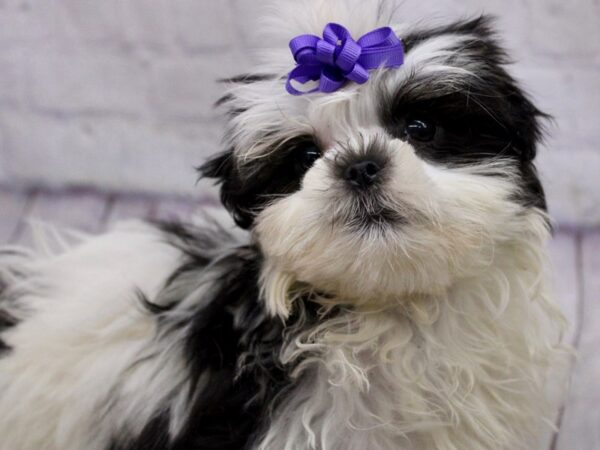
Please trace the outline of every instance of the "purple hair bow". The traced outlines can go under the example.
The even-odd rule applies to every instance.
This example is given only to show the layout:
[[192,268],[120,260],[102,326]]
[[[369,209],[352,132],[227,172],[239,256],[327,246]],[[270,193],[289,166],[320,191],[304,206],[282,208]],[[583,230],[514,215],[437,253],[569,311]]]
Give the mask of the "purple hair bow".
[[[322,39],[317,36],[307,34],[298,36],[291,40],[289,45],[297,65],[289,74],[285,89],[292,95],[301,95],[318,91],[326,93],[334,92],[345,84],[349,80],[361,84],[365,83],[369,78],[368,71],[382,66],[387,67],[400,67],[404,61],[404,50],[402,42],[389,27],[378,28],[364,35],[355,41],[348,30],[339,24],[329,23],[324,30]],[[309,91],[300,91],[292,86],[292,80],[302,84],[319,79],[319,86]]]

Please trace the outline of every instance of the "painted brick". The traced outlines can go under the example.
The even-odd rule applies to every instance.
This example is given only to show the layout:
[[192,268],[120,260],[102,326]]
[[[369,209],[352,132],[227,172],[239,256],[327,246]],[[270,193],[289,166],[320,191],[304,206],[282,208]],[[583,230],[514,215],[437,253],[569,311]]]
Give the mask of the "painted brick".
[[50,40],[55,40],[62,46],[75,44],[94,45],[109,45],[116,49],[134,46],[163,47],[169,40],[169,17],[167,5],[161,0],[153,0],[151,8],[141,0],[46,0],[42,1],[8,0],[0,4],[0,47],[21,42],[41,42],[46,43]]
[[568,71],[555,67],[530,67],[514,66],[515,72],[540,109],[554,117],[554,121],[548,124],[549,131],[548,146],[570,151],[582,148],[597,148],[600,141],[600,128],[598,124],[598,112],[600,108],[600,79],[596,69],[586,68],[572,68]]
[[555,222],[566,225],[594,226],[600,224],[600,201],[598,197],[598,182],[600,171],[600,154],[596,149],[585,150],[580,149],[576,152],[564,151],[546,151],[538,160],[538,167],[547,195],[550,214]]
[[238,36],[242,36],[242,43],[245,48],[254,48],[259,47],[262,43],[260,35],[257,31],[257,12],[260,11],[260,4],[255,0],[233,0],[232,6],[236,19],[236,23]]
[[0,123],[0,186],[6,186],[10,185],[11,178],[8,173],[7,167],[10,162],[10,158],[9,147],[8,142],[6,138],[6,133]]
[[57,37],[85,44],[113,44],[117,46],[123,41],[123,17],[120,0],[56,0],[56,7]]
[[9,181],[18,185],[35,184],[41,180],[50,187],[71,186],[92,186],[116,190],[187,194],[210,191],[210,183],[195,184],[197,177],[194,168],[218,149],[220,131],[217,126],[172,127],[136,121],[104,119],[76,119],[65,121],[59,118],[53,118],[4,113],[0,115],[0,135],[4,135],[6,146],[6,170]]
[[534,8],[535,13],[531,25],[533,55],[545,56],[554,63],[572,60],[581,60],[587,63],[600,63],[600,40],[599,36],[600,14],[600,2],[596,0],[571,0],[567,2],[558,0],[545,0],[534,2]]
[[170,15],[170,0],[152,0],[151,7],[147,0],[126,0],[121,2],[122,6],[123,22],[123,33],[125,41],[128,46],[146,48],[161,52],[169,52],[174,40],[171,25],[172,21]]
[[118,55],[100,55],[81,52],[73,54],[45,54],[36,55],[27,62],[27,87],[31,104],[36,108],[47,111],[73,113],[99,112],[132,113],[145,110],[146,98],[146,71],[142,64]]
[[154,109],[161,115],[173,119],[211,119],[215,117],[214,104],[219,97],[222,90],[215,80],[236,74],[238,69],[234,62],[234,58],[229,55],[212,55],[205,58],[164,61],[157,63],[153,68],[151,91],[152,100]]
[[0,3],[0,47],[6,47],[23,42],[37,42],[49,39],[56,32],[55,21],[55,0],[40,1],[12,0],[6,0]]
[[13,56],[0,57],[0,107],[7,106],[11,106],[15,105],[21,101],[23,92],[22,79],[22,74],[20,60],[17,55],[11,55]]
[[84,45],[111,49],[115,52],[140,48],[147,48],[157,51],[165,51],[172,41],[170,26],[171,21],[168,5],[165,0],[153,0],[151,4],[142,0],[57,0],[57,7],[55,13],[56,18],[55,37],[61,46],[78,45]]
[[231,46],[234,39],[234,25],[228,1],[184,0],[172,0],[171,3],[174,15],[174,20],[172,24],[175,29],[176,36],[185,49],[192,51],[211,49],[222,49]]

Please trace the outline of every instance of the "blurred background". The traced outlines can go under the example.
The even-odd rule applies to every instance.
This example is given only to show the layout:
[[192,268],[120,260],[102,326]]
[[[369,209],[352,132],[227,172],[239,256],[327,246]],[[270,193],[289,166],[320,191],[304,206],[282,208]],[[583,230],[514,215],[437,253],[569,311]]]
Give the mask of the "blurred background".
[[[214,203],[214,189],[204,182],[197,185],[194,167],[218,149],[223,122],[212,106],[221,93],[215,79],[242,73],[252,65],[257,25],[253,21],[262,0],[0,0],[0,242],[28,243],[31,239],[24,224],[35,219],[97,232],[119,219],[130,217],[170,217],[187,215],[199,203]],[[555,117],[548,125],[548,137],[539,153],[538,164],[547,192],[550,211],[558,227],[552,248],[559,299],[572,325],[568,338],[578,349],[581,357],[573,373],[573,390],[556,422],[561,432],[548,437],[548,448],[567,450],[600,449],[600,353],[600,302],[600,146],[600,0],[404,0],[397,13],[398,20],[436,22],[490,12],[498,17],[498,29],[515,63],[512,70],[541,109]]]
[[[104,190],[183,195],[198,194],[193,167],[218,148],[222,122],[212,106],[221,91],[214,79],[243,72],[252,64],[252,47],[257,43],[255,17],[260,0],[0,0],[0,184],[14,188],[82,186]],[[545,147],[540,151],[539,164],[548,194],[551,213],[560,225],[591,226],[600,225],[600,45],[600,4],[599,0],[405,0],[398,11],[398,20],[438,21],[489,12],[498,16],[501,35],[516,62],[513,71],[543,110],[554,116]]]

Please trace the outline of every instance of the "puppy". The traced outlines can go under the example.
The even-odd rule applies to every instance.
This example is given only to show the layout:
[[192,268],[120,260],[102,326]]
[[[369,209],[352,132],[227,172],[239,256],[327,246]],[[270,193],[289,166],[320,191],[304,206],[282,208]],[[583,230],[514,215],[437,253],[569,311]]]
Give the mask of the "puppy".
[[[563,352],[560,343],[562,320],[548,289],[546,266],[549,231],[544,194],[533,165],[543,117],[506,70],[507,59],[486,16],[431,28],[393,22],[382,1],[297,0],[276,3],[264,25],[267,43],[253,72],[231,79],[220,104],[227,114],[226,150],[204,164],[199,172],[220,184],[222,202],[237,225],[207,219],[190,223],[130,223],[51,257],[6,249],[0,260],[0,448],[4,450],[293,449],[350,450],[379,449],[434,450],[533,449],[544,422],[553,421],[553,410],[544,391],[549,373]],[[340,55],[357,45],[349,66]],[[366,55],[381,56],[370,68]]]

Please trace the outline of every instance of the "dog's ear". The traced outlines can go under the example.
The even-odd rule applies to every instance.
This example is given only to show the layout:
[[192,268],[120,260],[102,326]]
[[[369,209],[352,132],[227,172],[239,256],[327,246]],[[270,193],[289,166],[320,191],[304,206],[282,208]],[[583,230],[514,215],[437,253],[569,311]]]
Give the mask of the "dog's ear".
[[209,159],[203,164],[197,168],[200,178],[214,178],[216,184],[220,185],[220,197],[223,204],[229,211],[238,226],[245,229],[250,228],[254,219],[254,215],[251,210],[252,196],[247,193],[242,180],[237,169],[232,148]]

